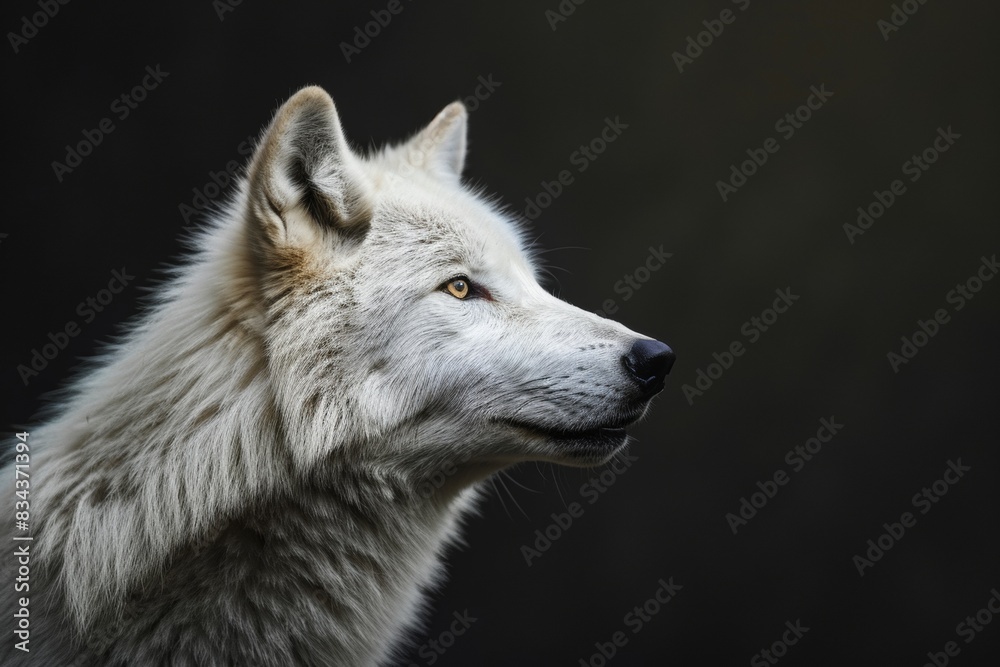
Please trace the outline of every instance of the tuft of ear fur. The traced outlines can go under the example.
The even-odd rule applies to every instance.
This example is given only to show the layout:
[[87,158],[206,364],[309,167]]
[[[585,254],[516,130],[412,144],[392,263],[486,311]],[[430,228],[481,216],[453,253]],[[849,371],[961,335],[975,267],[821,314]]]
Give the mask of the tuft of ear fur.
[[465,106],[460,102],[456,101],[447,106],[422,130],[400,147],[405,161],[413,167],[422,169],[441,179],[458,182],[464,167],[467,139],[467,120],[468,116]]
[[369,227],[371,185],[360,167],[359,160],[347,143],[333,100],[322,88],[310,86],[300,90],[281,106],[267,130],[252,160],[249,172],[249,204],[263,241],[271,247],[303,246],[314,240],[326,230],[351,238],[362,237]]

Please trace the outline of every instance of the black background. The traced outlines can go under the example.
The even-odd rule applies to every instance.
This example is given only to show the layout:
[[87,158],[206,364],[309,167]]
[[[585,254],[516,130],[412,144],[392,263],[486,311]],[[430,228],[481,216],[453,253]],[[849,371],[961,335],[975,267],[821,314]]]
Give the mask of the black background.
[[[349,138],[359,147],[401,139],[428,121],[448,101],[474,95],[480,75],[501,84],[472,111],[467,182],[486,185],[518,211],[564,168],[576,178],[533,224],[560,296],[590,311],[615,298],[623,324],[671,343],[679,358],[667,387],[635,434],[634,464],[591,505],[580,489],[593,472],[524,464],[504,479],[466,530],[467,545],[449,556],[449,574],[404,665],[431,662],[416,647],[447,630],[454,611],[477,619],[434,664],[580,665],[619,629],[629,637],[612,664],[746,664],[797,619],[810,630],[779,662],[806,665],[920,665],[952,639],[961,647],[954,666],[992,664],[1000,646],[1000,622],[994,621],[966,645],[955,625],[984,607],[999,579],[996,427],[1000,281],[990,281],[958,312],[945,297],[1000,249],[995,202],[997,167],[996,4],[929,0],[885,40],[877,24],[894,11],[888,2],[773,3],[687,2],[584,2],[553,30],[545,13],[559,2],[410,1],[348,64],[340,46],[388,3],[243,2],[220,16],[212,3],[77,2],[62,7],[17,53],[4,40],[5,188],[1,254],[5,271],[4,424],[29,424],[41,398],[139,309],[139,298],[180,254],[184,205],[263,127],[278,104],[301,85],[316,82],[333,94]],[[123,266],[137,279],[25,387],[17,371],[58,330]],[[792,471],[783,458],[832,415],[844,428],[734,536],[725,517],[778,470]],[[111,102],[140,82],[148,64],[170,75],[60,183],[50,164],[108,115]],[[776,288],[788,288],[801,298],[691,405],[681,390],[737,339],[743,324],[772,304]],[[906,510],[917,522],[862,578],[851,560]],[[907,191],[852,245],[842,227],[899,177]],[[952,319],[896,373],[886,357],[941,307]],[[724,203],[715,185],[771,136],[781,147]],[[585,511],[529,568],[520,550],[574,501]],[[728,7],[736,19],[680,73],[671,55]],[[635,635],[623,618],[670,577],[684,588]],[[607,116],[629,127],[582,174],[569,162],[571,153],[598,136]],[[901,166],[949,127],[961,137],[914,183]],[[910,501],[959,458],[970,470],[924,515]],[[787,140],[774,126],[822,84],[834,95]],[[674,255],[626,300],[614,287],[659,245]],[[19,32],[35,2],[5,2],[0,28]]]

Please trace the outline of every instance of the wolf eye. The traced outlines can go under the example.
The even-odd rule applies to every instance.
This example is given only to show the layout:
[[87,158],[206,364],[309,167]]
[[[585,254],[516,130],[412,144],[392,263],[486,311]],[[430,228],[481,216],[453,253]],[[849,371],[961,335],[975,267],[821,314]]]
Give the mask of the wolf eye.
[[464,299],[470,294],[470,286],[468,280],[463,277],[459,277],[453,279],[446,283],[445,288],[451,295],[459,299]]

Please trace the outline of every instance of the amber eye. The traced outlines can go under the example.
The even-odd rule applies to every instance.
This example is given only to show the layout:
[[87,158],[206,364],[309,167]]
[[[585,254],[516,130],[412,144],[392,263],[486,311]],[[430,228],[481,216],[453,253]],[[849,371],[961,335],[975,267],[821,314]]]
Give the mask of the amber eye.
[[460,277],[450,280],[446,285],[447,291],[453,296],[459,299],[464,299],[469,295],[470,289],[467,279]]

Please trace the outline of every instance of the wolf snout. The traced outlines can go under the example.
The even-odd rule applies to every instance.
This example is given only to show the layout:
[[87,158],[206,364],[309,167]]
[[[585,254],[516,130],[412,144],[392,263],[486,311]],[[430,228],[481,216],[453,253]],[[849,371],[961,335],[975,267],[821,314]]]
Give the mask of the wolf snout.
[[667,345],[657,340],[649,339],[639,339],[633,343],[628,353],[622,356],[622,364],[637,383],[644,397],[651,397],[663,389],[665,379],[672,367],[676,358],[674,351]]

